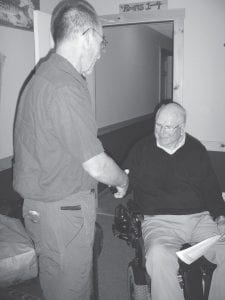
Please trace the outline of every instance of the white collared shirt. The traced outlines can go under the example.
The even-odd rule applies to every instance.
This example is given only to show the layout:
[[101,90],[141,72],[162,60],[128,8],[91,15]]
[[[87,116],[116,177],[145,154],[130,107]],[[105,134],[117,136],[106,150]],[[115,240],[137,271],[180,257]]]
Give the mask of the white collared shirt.
[[169,149],[160,145],[158,142],[159,141],[156,141],[157,147],[162,149],[166,152],[171,155],[173,154],[180,148],[184,145],[186,137],[186,133],[183,138],[176,147],[177,148],[171,149]]

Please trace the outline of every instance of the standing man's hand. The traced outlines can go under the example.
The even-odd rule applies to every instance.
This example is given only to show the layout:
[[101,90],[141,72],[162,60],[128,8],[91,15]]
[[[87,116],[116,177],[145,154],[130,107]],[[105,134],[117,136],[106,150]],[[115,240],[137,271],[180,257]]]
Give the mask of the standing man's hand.
[[91,176],[98,181],[108,185],[111,189],[111,192],[113,192],[112,189],[116,189],[116,191],[114,195],[115,198],[120,198],[124,197],[126,193],[128,188],[129,182],[128,176],[129,170],[127,169],[123,171],[114,161],[113,159],[108,156],[105,152],[101,152],[101,153],[93,157],[86,161],[82,164],[85,171]]
[[118,199],[121,198],[123,198],[126,194],[129,184],[129,179],[127,175],[129,174],[129,170],[127,169],[124,170],[124,171],[126,175],[126,182],[121,186],[116,186],[117,191],[118,192],[114,193],[114,197]]

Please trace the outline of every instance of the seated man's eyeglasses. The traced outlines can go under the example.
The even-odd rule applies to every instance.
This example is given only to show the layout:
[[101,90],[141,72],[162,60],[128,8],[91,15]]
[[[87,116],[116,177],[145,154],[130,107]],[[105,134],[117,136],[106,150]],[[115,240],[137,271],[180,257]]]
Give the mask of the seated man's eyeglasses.
[[155,124],[155,125],[157,129],[161,130],[163,129],[170,132],[173,132],[180,127],[183,123],[179,123],[178,125],[174,126],[165,125],[158,123]]
[[105,36],[100,34],[95,28],[89,28],[87,29],[81,34],[84,35],[90,30],[93,30],[101,39],[102,40],[101,43],[101,50],[104,51],[105,51],[106,47],[108,43],[108,42],[105,37]]

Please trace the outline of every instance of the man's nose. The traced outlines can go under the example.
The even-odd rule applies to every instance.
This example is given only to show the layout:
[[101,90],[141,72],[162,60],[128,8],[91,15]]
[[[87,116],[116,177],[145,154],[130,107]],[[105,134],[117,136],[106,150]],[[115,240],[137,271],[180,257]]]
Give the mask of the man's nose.
[[166,127],[162,127],[164,126],[160,127],[160,134],[164,136],[166,136],[170,135],[170,130]]

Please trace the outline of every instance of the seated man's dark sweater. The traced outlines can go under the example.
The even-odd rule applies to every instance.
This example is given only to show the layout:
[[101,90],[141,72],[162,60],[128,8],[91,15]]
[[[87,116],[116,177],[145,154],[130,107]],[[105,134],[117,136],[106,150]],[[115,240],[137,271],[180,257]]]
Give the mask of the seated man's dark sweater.
[[212,168],[206,149],[198,140],[187,134],[186,135],[185,143],[173,154],[169,154],[162,149],[157,147],[154,135],[146,137],[138,142],[133,148],[124,164],[124,168],[130,169],[130,188],[134,190],[134,197],[140,208],[141,213],[147,215],[170,214],[191,214],[205,211],[209,211],[213,218],[225,213],[225,207],[220,187],[216,176]]

